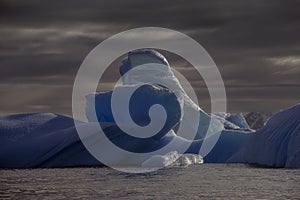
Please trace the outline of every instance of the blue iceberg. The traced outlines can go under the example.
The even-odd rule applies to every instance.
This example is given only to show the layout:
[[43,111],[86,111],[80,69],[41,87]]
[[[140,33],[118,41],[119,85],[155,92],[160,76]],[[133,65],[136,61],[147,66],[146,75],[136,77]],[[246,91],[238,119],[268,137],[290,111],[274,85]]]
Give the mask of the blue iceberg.
[[272,116],[268,121],[265,126],[255,132],[251,138],[247,142],[245,146],[230,159],[229,158],[228,162],[242,162],[258,164],[263,166],[276,167],[300,168],[300,104],[281,111]]
[[[166,120],[164,124],[157,134],[146,138],[141,138],[130,135],[121,128],[115,119],[111,105],[113,91],[91,94],[86,97],[86,114],[89,122],[76,122],[87,130],[93,126],[100,125],[107,138],[118,147],[127,151],[138,153],[145,153],[155,151],[165,146],[170,145],[161,155],[157,155],[148,159],[144,158],[127,157],[117,156],[108,164],[152,167],[153,164],[161,166],[168,165],[176,160],[180,160],[184,163],[202,163],[200,150],[205,140],[213,140],[215,133],[220,133],[220,137],[211,151],[203,157],[205,163],[250,163],[273,167],[279,167],[300,168],[300,104],[296,105],[272,116],[264,127],[256,131],[250,129],[244,117],[240,114],[218,113],[208,114],[196,105],[185,92],[171,70],[167,60],[158,52],[151,50],[140,50],[130,52],[120,68],[123,84],[115,88],[114,91],[125,92],[137,87],[130,99],[129,104],[130,119],[139,126],[147,126],[154,119],[160,121]],[[66,167],[83,166],[103,166],[104,164],[99,161],[87,150],[79,136],[73,118],[51,113],[32,113],[0,116],[0,168]],[[142,71],[137,70],[126,77],[127,72],[136,67],[146,63],[159,64],[160,69],[143,68]],[[107,151],[107,145],[101,140],[95,140],[93,144],[103,152]],[[140,77],[141,73],[145,74],[153,80],[163,84],[146,83]],[[160,111],[154,109],[150,112],[153,105],[163,106],[166,116],[162,115]],[[123,124],[127,125],[133,122],[124,117],[120,119]],[[92,139],[95,134],[87,132],[83,139]],[[185,131],[186,135],[177,135],[180,128]],[[189,146],[184,152],[180,152],[180,146]],[[210,122],[212,131],[207,133]],[[188,132],[194,132],[197,134],[189,136]],[[172,86],[171,90],[164,85]],[[94,110],[96,114],[96,119],[93,114]],[[198,120],[193,117],[199,116]]]

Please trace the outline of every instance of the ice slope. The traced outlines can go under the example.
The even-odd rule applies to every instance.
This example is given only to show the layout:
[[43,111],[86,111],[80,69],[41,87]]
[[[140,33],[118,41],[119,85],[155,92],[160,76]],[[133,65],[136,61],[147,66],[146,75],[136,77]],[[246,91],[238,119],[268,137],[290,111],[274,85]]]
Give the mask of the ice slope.
[[0,168],[16,168],[39,167],[57,167],[80,166],[99,165],[99,162],[90,155],[81,143],[78,136],[75,128],[73,119],[63,116],[51,113],[34,113],[30,114],[21,114],[4,116],[0,117]]
[[277,113],[270,118],[264,127],[258,130],[254,133],[252,138],[250,139],[242,150],[236,153],[237,154],[227,161],[232,162],[236,161],[241,162],[253,163],[266,166],[275,167],[283,167],[300,168],[300,103],[285,110],[283,110]]

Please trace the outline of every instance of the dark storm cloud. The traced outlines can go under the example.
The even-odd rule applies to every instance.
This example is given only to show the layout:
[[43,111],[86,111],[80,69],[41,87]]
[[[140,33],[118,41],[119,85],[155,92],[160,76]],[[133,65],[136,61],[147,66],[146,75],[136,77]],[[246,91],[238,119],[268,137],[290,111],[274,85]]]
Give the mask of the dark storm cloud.
[[[91,2],[71,0],[69,1],[61,1],[53,3],[53,1],[49,1],[29,2],[31,1],[17,2],[11,1],[7,2],[2,5],[2,14],[5,20],[19,20],[13,24],[37,27],[42,27],[51,25],[56,26],[68,26],[67,21],[69,24],[94,23],[113,24],[119,26],[121,22],[124,25],[135,25],[139,26],[144,25],[148,25],[151,23],[159,24],[167,26],[178,25],[178,28],[183,27],[187,28],[189,27],[194,28],[196,20],[194,21],[195,14],[203,17],[203,20],[198,20],[197,25],[201,25],[207,27],[211,27],[219,24],[226,20],[222,14],[222,9],[223,3],[212,4],[208,2],[204,4],[203,2],[161,1],[119,1],[115,0],[109,1],[95,1]],[[31,18],[34,22],[30,22]]]
[[[164,27],[181,31],[196,39],[210,54],[216,63],[223,77],[227,91],[229,111],[235,112],[258,111],[274,111],[299,102],[298,92],[300,87],[300,36],[300,2],[295,0],[279,1],[264,0],[240,1],[147,1],[129,0],[121,1],[114,0],[106,1],[32,1],[27,1],[1,1],[0,6],[0,89],[2,98],[0,100],[0,113],[39,111],[57,112],[70,114],[72,86],[76,72],[88,52],[102,41],[113,34],[132,28],[147,26]],[[203,107],[209,107],[209,97],[203,81],[188,64],[175,56],[167,54],[170,63],[185,75],[198,90],[199,101],[205,102]],[[110,82],[118,78],[117,70],[107,71],[102,90],[111,88]],[[115,66],[120,63],[116,61]]]

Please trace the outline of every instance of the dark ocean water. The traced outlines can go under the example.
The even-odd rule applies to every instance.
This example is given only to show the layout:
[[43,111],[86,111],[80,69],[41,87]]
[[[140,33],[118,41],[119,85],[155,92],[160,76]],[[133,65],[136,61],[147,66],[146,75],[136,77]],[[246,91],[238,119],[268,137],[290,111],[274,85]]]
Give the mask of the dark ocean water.
[[260,168],[247,165],[237,164],[202,164],[200,165],[191,165],[187,167],[171,167],[162,169],[154,172],[142,174],[132,174],[121,172],[108,168],[76,168],[54,169],[8,170],[0,170],[0,199],[113,199],[212,199],[300,199],[300,169],[282,169]]

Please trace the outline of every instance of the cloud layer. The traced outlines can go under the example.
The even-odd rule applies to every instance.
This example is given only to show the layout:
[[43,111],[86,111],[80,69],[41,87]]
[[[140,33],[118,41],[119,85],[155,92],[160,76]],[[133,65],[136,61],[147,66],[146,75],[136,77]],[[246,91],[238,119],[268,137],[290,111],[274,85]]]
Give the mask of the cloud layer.
[[[209,52],[219,68],[225,83],[228,99],[228,108],[230,112],[267,111],[275,111],[299,102],[300,76],[300,13],[300,2],[295,0],[279,1],[267,0],[231,1],[145,1],[131,0],[119,1],[115,0],[105,1],[34,1],[1,1],[0,12],[0,70],[0,89],[1,93],[0,106],[0,114],[26,112],[56,112],[70,115],[72,86],[76,72],[84,58],[95,46],[108,37],[121,31],[133,28],[149,26],[163,27],[182,31],[196,40]],[[197,89],[200,105],[209,111],[209,97],[205,84],[201,79],[185,61],[174,55],[165,53],[167,57],[171,60],[171,64],[185,75]],[[104,84],[102,90],[109,89],[110,83],[118,77],[115,70],[111,70],[103,80]],[[111,67],[118,66],[118,60]]]

